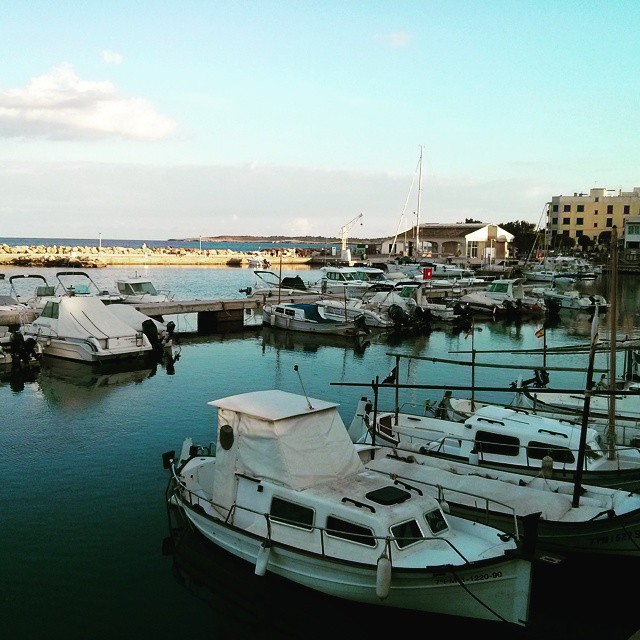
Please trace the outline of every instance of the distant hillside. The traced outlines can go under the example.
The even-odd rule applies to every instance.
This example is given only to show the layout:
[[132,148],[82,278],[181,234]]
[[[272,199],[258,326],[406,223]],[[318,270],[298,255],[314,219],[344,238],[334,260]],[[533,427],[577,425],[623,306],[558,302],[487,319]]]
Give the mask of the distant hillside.
[[[167,242],[193,242],[201,240],[207,242],[266,242],[273,243],[277,242],[290,243],[324,244],[331,243],[341,243],[340,239],[336,237],[308,236],[291,237],[287,236],[246,236],[204,236],[180,238],[169,238]],[[381,242],[382,238],[376,239],[364,239],[349,237],[349,244],[361,244]]]

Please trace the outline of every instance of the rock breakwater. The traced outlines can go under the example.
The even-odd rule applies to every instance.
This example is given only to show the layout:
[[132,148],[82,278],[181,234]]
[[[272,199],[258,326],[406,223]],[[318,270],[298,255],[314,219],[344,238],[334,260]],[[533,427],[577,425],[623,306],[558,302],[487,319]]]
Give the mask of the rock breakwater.
[[117,247],[36,245],[32,246],[14,246],[4,244],[0,246],[0,264],[25,266],[98,268],[113,265],[164,265],[259,266],[253,263],[258,260],[261,266],[281,264],[311,264],[317,261],[320,252],[311,250],[290,248],[259,252],[244,253],[226,249],[210,249],[161,247],[151,248],[143,244],[141,248]]

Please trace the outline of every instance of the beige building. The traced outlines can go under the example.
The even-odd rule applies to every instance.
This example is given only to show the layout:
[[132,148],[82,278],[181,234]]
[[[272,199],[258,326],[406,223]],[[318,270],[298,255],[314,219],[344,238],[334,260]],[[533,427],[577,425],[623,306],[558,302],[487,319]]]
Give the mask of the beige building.
[[577,240],[582,236],[586,236],[597,242],[603,232],[609,232],[615,224],[620,235],[625,226],[625,220],[630,216],[640,216],[640,187],[634,187],[633,191],[627,192],[597,188],[591,189],[589,194],[581,193],[575,193],[571,196],[554,196],[550,202],[548,217],[548,229],[552,240],[558,236],[568,236]]
[[513,257],[512,244],[514,236],[496,224],[478,223],[460,223],[451,225],[441,224],[421,224],[418,237],[415,226],[401,233],[396,237],[386,239],[382,242],[381,254],[406,255],[416,258],[425,257],[450,259],[477,265],[493,263]]

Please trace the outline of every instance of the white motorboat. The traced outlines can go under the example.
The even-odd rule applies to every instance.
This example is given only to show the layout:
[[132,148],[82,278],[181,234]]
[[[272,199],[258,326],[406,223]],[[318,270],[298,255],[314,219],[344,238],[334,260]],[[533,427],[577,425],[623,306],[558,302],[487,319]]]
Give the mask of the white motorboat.
[[88,273],[81,271],[61,271],[56,274],[56,278],[59,283],[56,288],[55,293],[60,296],[64,295],[69,296],[89,297],[92,296],[97,298],[105,304],[118,303],[122,302],[122,296],[100,288],[90,276]]
[[254,271],[254,284],[238,291],[244,293],[248,296],[261,296],[265,297],[286,296],[293,296],[308,295],[316,298],[321,294],[320,287],[313,287],[303,281],[299,275],[293,276],[281,276],[274,272],[269,270],[258,269]]
[[[45,305],[48,300],[56,297],[55,287],[50,285],[44,276],[37,274],[17,274],[9,277],[12,296],[21,303],[34,310],[39,313]],[[32,284],[34,286],[25,291],[27,285]],[[24,284],[19,285],[20,281]]]
[[322,310],[322,314],[325,318],[343,321],[356,322],[362,315],[364,318],[364,323],[367,327],[379,329],[389,330],[401,325],[404,317],[404,312],[398,306],[398,311],[385,309],[375,303],[364,302],[361,298],[349,298],[344,300],[330,299],[323,299],[317,301],[318,308]]
[[583,295],[578,291],[574,289],[559,289],[554,286],[549,287],[538,287],[530,289],[530,294],[534,297],[541,298],[549,309],[553,308],[589,312],[594,312],[597,305],[600,312],[606,311],[608,304],[604,296],[597,294],[587,295]]
[[517,278],[515,279],[499,279],[492,282],[485,290],[472,292],[459,297],[459,303],[468,304],[472,310],[493,315],[505,314],[518,315],[541,316],[546,313],[546,304],[538,298],[528,295],[523,288],[523,279]]
[[175,294],[171,292],[157,289],[149,279],[136,274],[135,276],[119,278],[116,282],[117,289],[121,298],[121,302],[125,304],[145,304],[167,302],[173,300]]
[[367,334],[365,316],[361,314],[352,320],[339,319],[326,315],[322,306],[318,303],[276,303],[272,304],[265,304],[262,309],[263,323],[269,326],[294,331],[349,336],[358,336]]
[[152,350],[152,346],[144,333],[134,329],[115,315],[95,296],[62,296],[48,301],[38,318],[31,323],[23,325],[20,330],[25,339],[34,339],[40,347],[43,355],[68,359],[81,362],[93,363],[119,359],[131,359],[140,358]]
[[12,327],[16,327],[25,322],[28,322],[37,317],[37,312],[33,309],[17,300],[11,296],[0,295],[0,325]]
[[[365,397],[361,397],[349,430],[353,442],[372,443],[371,430],[379,443],[387,443],[445,459],[475,464],[486,469],[509,471],[535,476],[541,473],[552,474],[554,479],[574,481],[579,454],[581,429],[572,423],[491,405],[479,408],[466,420],[462,422],[392,411],[377,411],[374,431],[373,404]],[[603,446],[601,436],[593,429],[587,429],[581,480],[584,484],[620,488],[630,491],[640,490],[640,453],[637,448],[616,447],[611,460]]]
[[571,284],[575,282],[576,278],[572,275],[564,273],[560,271],[545,269],[538,269],[534,268],[534,269],[523,271],[524,278],[529,281],[554,283]]
[[375,471],[366,471],[348,435],[335,403],[275,390],[239,394],[208,403],[219,410],[215,451],[195,445],[187,438],[178,457],[173,450],[163,454],[164,466],[172,471],[167,502],[181,509],[195,529],[209,541],[254,566],[258,576],[270,572],[305,587],[350,601],[527,626],[531,585],[531,562],[521,555],[513,538],[496,529],[445,513],[437,500],[407,484],[399,484]]
[[498,528],[514,535],[521,535],[528,525],[527,520],[537,520],[537,548],[564,556],[583,555],[598,555],[640,557],[640,545],[636,542],[640,535],[640,495],[619,489],[591,486],[581,486],[576,499],[574,484],[541,476],[533,478],[527,475],[494,470],[479,471],[477,466],[410,452],[394,447],[376,447],[356,445],[366,468],[418,488],[448,506],[449,513]]
[[343,296],[349,298],[355,297],[360,298],[369,290],[373,283],[369,278],[362,280],[363,272],[354,267],[336,266],[323,266],[321,270],[320,288],[323,293]]

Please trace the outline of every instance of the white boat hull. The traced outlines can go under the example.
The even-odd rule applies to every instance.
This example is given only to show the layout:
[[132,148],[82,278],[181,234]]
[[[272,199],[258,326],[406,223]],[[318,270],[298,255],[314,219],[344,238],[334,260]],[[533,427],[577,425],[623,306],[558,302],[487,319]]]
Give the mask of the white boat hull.
[[[357,564],[306,552],[272,543],[267,570],[303,586],[340,598],[365,603],[434,613],[477,618],[497,621],[501,619],[514,624],[524,626],[528,619],[531,564],[524,559],[506,558],[501,562],[492,562],[486,566],[482,563],[471,569],[432,571],[412,569],[393,568],[388,596],[382,600],[376,595],[376,566]],[[260,537],[248,535],[218,521],[204,516],[185,505],[181,505],[189,519],[203,536],[225,550],[252,564],[256,565],[263,541]],[[460,588],[461,581],[466,589]]]

